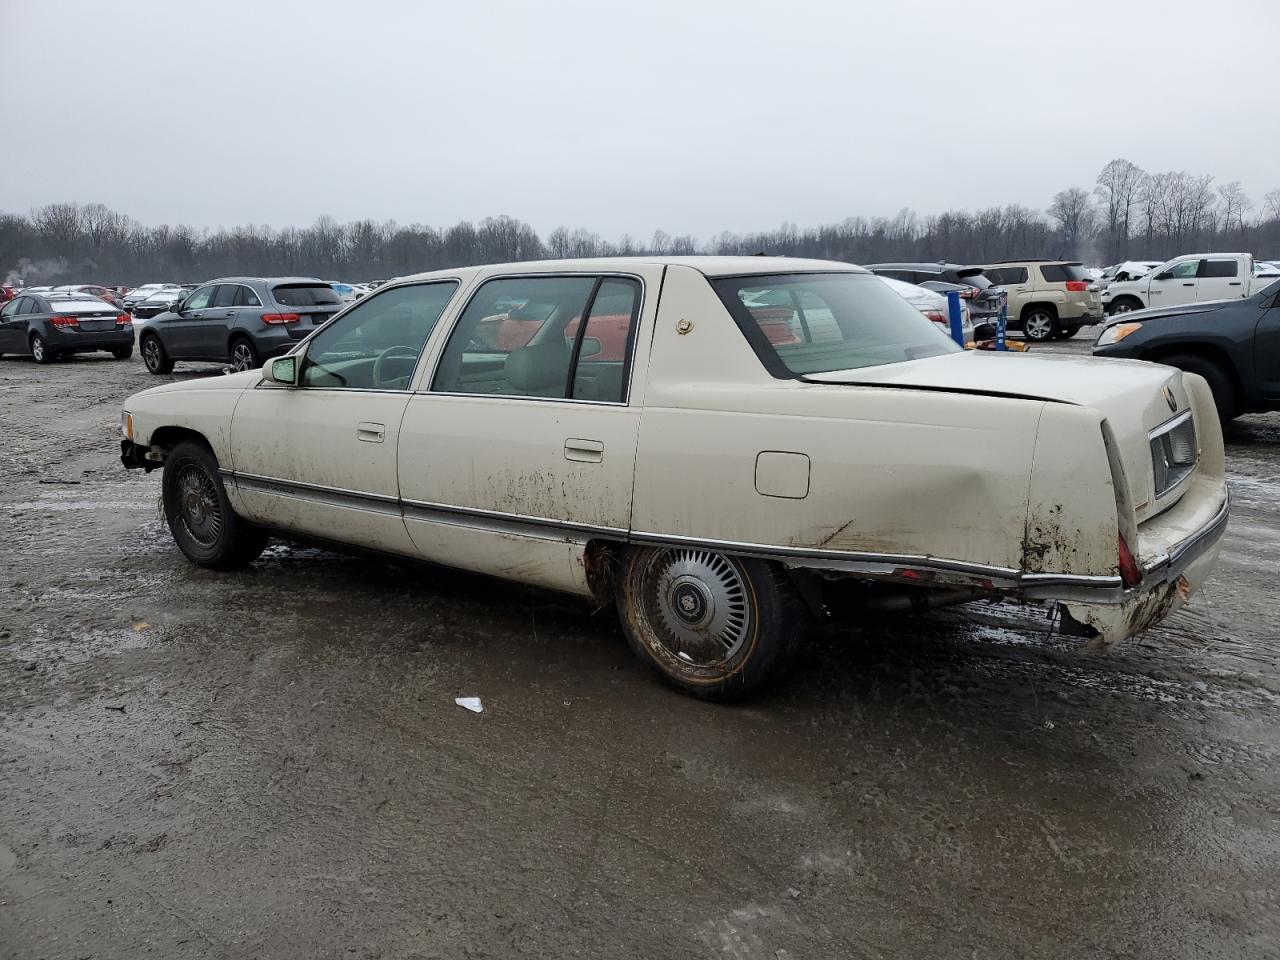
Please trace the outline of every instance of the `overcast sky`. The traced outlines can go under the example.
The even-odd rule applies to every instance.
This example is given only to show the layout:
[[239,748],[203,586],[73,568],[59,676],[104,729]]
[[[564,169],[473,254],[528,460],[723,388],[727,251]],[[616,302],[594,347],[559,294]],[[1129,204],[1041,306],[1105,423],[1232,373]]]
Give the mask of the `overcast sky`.
[[1052,3],[828,0],[588,2],[393,2],[389,0],[115,0],[0,0],[0,210],[17,212],[52,201],[101,201],[146,223],[301,225],[321,215],[443,225],[503,213],[529,221],[543,234],[561,224],[608,236],[764,230],[788,221],[804,226],[912,208],[921,214],[1015,202],[1043,209],[1059,188],[1091,185],[1104,162],[1121,155],[1149,170],[1184,170],[1242,182],[1256,203],[1280,184],[1280,6],[1277,0]]

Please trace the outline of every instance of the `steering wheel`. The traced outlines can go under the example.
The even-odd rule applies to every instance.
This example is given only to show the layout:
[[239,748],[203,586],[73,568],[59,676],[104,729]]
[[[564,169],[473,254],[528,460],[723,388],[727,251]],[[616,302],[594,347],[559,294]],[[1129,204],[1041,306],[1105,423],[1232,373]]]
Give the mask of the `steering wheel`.
[[416,360],[419,351],[411,347],[399,345],[382,350],[375,360],[372,371],[371,378],[376,388],[384,385],[384,379],[383,374],[386,361],[394,357],[408,357]]

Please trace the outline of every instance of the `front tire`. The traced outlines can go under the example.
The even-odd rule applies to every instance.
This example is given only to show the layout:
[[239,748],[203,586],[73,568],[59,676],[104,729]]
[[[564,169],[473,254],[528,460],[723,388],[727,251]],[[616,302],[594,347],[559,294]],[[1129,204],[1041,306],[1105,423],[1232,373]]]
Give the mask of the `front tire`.
[[168,355],[158,336],[151,334],[143,337],[141,344],[141,350],[144,362],[149,372],[154,375],[162,375],[171,372],[173,368],[173,361]]
[[1143,304],[1131,297],[1120,297],[1112,303],[1106,311],[1108,316],[1126,313],[1141,309]]
[[1035,342],[1045,342],[1054,338],[1058,332],[1058,319],[1053,312],[1045,308],[1032,308],[1023,317],[1023,332],[1026,339]]
[[266,547],[269,538],[266,532],[238,516],[231,506],[219,473],[217,460],[207,447],[195,441],[184,441],[176,446],[165,459],[162,486],[165,517],[175,541],[184,555],[197,566],[218,570],[233,570],[245,567],[258,557]]
[[720,701],[744,698],[782,676],[791,664],[807,623],[807,613],[794,587],[781,568],[765,561],[735,558],[701,548],[636,548],[627,553],[617,587],[619,612],[625,634],[634,651],[675,688],[703,699]]
[[29,340],[29,345],[32,357],[37,364],[50,364],[56,360],[56,354],[50,349],[41,335],[37,333],[33,333]]
[[1159,362],[1201,376],[1206,380],[1211,390],[1220,421],[1224,426],[1236,417],[1239,412],[1236,388],[1229,374],[1220,364],[1211,359],[1195,354],[1178,354],[1155,358]]

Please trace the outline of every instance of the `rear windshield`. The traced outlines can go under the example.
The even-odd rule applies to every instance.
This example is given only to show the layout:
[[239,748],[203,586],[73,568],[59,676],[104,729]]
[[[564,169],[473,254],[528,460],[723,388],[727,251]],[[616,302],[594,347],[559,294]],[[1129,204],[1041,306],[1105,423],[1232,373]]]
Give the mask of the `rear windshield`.
[[935,325],[874,275],[850,273],[757,275],[712,279],[712,285],[770,373],[776,377],[785,378],[894,363],[955,352],[962,349]]
[[324,284],[292,284],[278,286],[273,289],[273,296],[278,304],[289,306],[303,307],[321,305],[341,305],[341,298],[331,286]]
[[110,304],[100,299],[67,300],[50,297],[48,301],[51,309],[59,313],[73,314],[102,312],[107,313],[115,313],[116,309]]
[[1042,264],[1039,268],[1044,280],[1051,283],[1074,281],[1087,281],[1091,279],[1080,264]]
[[993,285],[992,281],[983,273],[967,274],[961,271],[959,274],[959,282],[965,284],[969,285],[981,290],[985,290],[989,288]]

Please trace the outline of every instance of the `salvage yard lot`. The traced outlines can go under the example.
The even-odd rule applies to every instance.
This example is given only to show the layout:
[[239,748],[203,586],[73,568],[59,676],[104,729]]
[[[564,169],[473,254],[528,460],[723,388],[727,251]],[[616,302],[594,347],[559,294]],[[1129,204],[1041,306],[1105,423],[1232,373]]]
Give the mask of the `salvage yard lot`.
[[[219,575],[190,566],[175,549],[158,511],[159,475],[126,474],[116,459],[120,401],[154,382],[140,364],[90,356],[42,368],[25,359],[0,359],[1,478],[0,585],[0,957],[443,957],[568,956],[723,957],[1093,955],[1180,957],[1268,955],[1280,940],[1280,671],[1276,659],[1280,538],[1280,415],[1243,418],[1226,438],[1234,511],[1219,567],[1191,608],[1110,654],[1050,634],[1042,610],[998,606],[883,622],[854,635],[816,637],[789,684],[742,707],[709,706],[664,689],[631,655],[613,617],[566,598],[425,565],[382,563],[277,543],[248,573]],[[1089,329],[1074,341],[1035,349],[1087,353]],[[480,715],[456,707],[457,696],[481,697]]]

